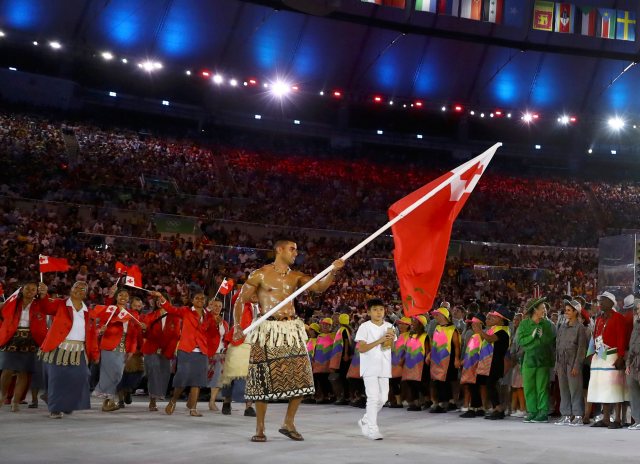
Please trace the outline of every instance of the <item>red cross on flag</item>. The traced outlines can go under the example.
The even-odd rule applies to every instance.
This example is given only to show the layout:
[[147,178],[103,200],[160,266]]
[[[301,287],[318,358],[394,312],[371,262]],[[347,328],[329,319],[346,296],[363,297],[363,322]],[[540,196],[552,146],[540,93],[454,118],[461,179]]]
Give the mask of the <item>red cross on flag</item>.
[[125,281],[125,285],[129,286],[142,288],[142,274],[140,268],[135,264],[127,268],[127,275]]
[[59,258],[51,257],[43,255],[39,255],[39,267],[41,273],[54,272],[65,272],[69,270],[70,266],[67,259],[63,258]]
[[406,216],[392,226],[395,247],[394,258],[397,275],[399,280],[404,312],[408,316],[426,313],[431,310],[444,268],[454,221],[488,165],[500,144],[496,144],[485,152],[408,195],[392,205],[388,210],[390,221],[401,215]]

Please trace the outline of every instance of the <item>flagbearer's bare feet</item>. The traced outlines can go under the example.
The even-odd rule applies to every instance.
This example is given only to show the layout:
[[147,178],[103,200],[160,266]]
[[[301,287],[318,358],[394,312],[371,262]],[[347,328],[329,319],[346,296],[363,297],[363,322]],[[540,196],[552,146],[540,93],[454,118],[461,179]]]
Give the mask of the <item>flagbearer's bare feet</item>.
[[219,409],[215,403],[215,400],[210,400],[209,403],[209,410],[216,412],[220,410]]

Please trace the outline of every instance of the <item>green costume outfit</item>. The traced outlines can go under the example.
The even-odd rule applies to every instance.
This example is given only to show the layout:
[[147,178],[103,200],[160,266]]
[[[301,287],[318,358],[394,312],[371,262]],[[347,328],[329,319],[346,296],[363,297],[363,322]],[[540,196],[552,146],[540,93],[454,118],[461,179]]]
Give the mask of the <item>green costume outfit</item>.
[[[549,398],[549,384],[550,370],[554,365],[555,332],[551,322],[547,319],[542,319],[536,324],[532,319],[524,319],[518,328],[517,339],[524,352],[524,358],[521,367],[526,405],[529,415],[527,419],[531,421],[547,421]],[[541,335],[537,329],[541,329]]]

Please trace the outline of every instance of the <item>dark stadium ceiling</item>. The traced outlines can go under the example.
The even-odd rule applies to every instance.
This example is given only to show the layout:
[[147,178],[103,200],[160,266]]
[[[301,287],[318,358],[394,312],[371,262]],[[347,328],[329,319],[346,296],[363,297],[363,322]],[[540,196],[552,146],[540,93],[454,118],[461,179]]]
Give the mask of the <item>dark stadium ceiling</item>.
[[[352,0],[253,0],[0,0],[0,28],[6,35],[0,39],[0,47],[23,45],[28,56],[32,41],[59,41],[63,47],[58,53],[89,54],[108,50],[118,57],[126,56],[138,61],[146,57],[162,62],[164,67],[157,76],[174,71],[211,69],[243,79],[285,77],[305,91],[316,92],[321,89],[342,89],[346,96],[379,94],[389,98],[413,98],[440,103],[448,102],[481,107],[603,115],[615,113],[640,114],[639,69],[632,65],[639,57],[639,48],[636,42],[535,31],[531,29],[533,0],[512,0],[506,15],[512,15],[509,25],[499,25],[413,11],[413,0],[409,0],[406,10],[381,7]],[[572,3],[639,11],[638,0],[574,0]]]

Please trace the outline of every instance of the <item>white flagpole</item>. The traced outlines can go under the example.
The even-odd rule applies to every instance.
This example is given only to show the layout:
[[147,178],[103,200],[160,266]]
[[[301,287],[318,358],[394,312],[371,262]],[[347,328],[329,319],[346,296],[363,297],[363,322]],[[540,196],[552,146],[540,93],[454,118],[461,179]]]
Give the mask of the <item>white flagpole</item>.
[[125,282],[125,286],[126,286],[137,289],[150,293],[153,290],[150,290],[140,287],[130,284],[126,283],[126,280]]
[[[396,217],[380,228],[340,258],[341,260],[345,261],[368,244],[427,201],[446,187],[451,184],[455,176],[450,176],[449,178],[426,194],[404,210]],[[244,329],[243,334],[246,335],[260,325],[267,319],[310,287],[323,278],[334,269],[332,264],[317,275],[312,279],[258,319],[253,321],[251,325]],[[463,172],[481,160],[486,158],[490,161],[495,152],[503,143],[497,143],[481,154],[451,171],[457,174]]]
[[215,299],[219,293],[221,288],[227,281],[226,277],[225,279],[224,277],[223,280],[220,285],[216,293],[213,298],[215,301]]

